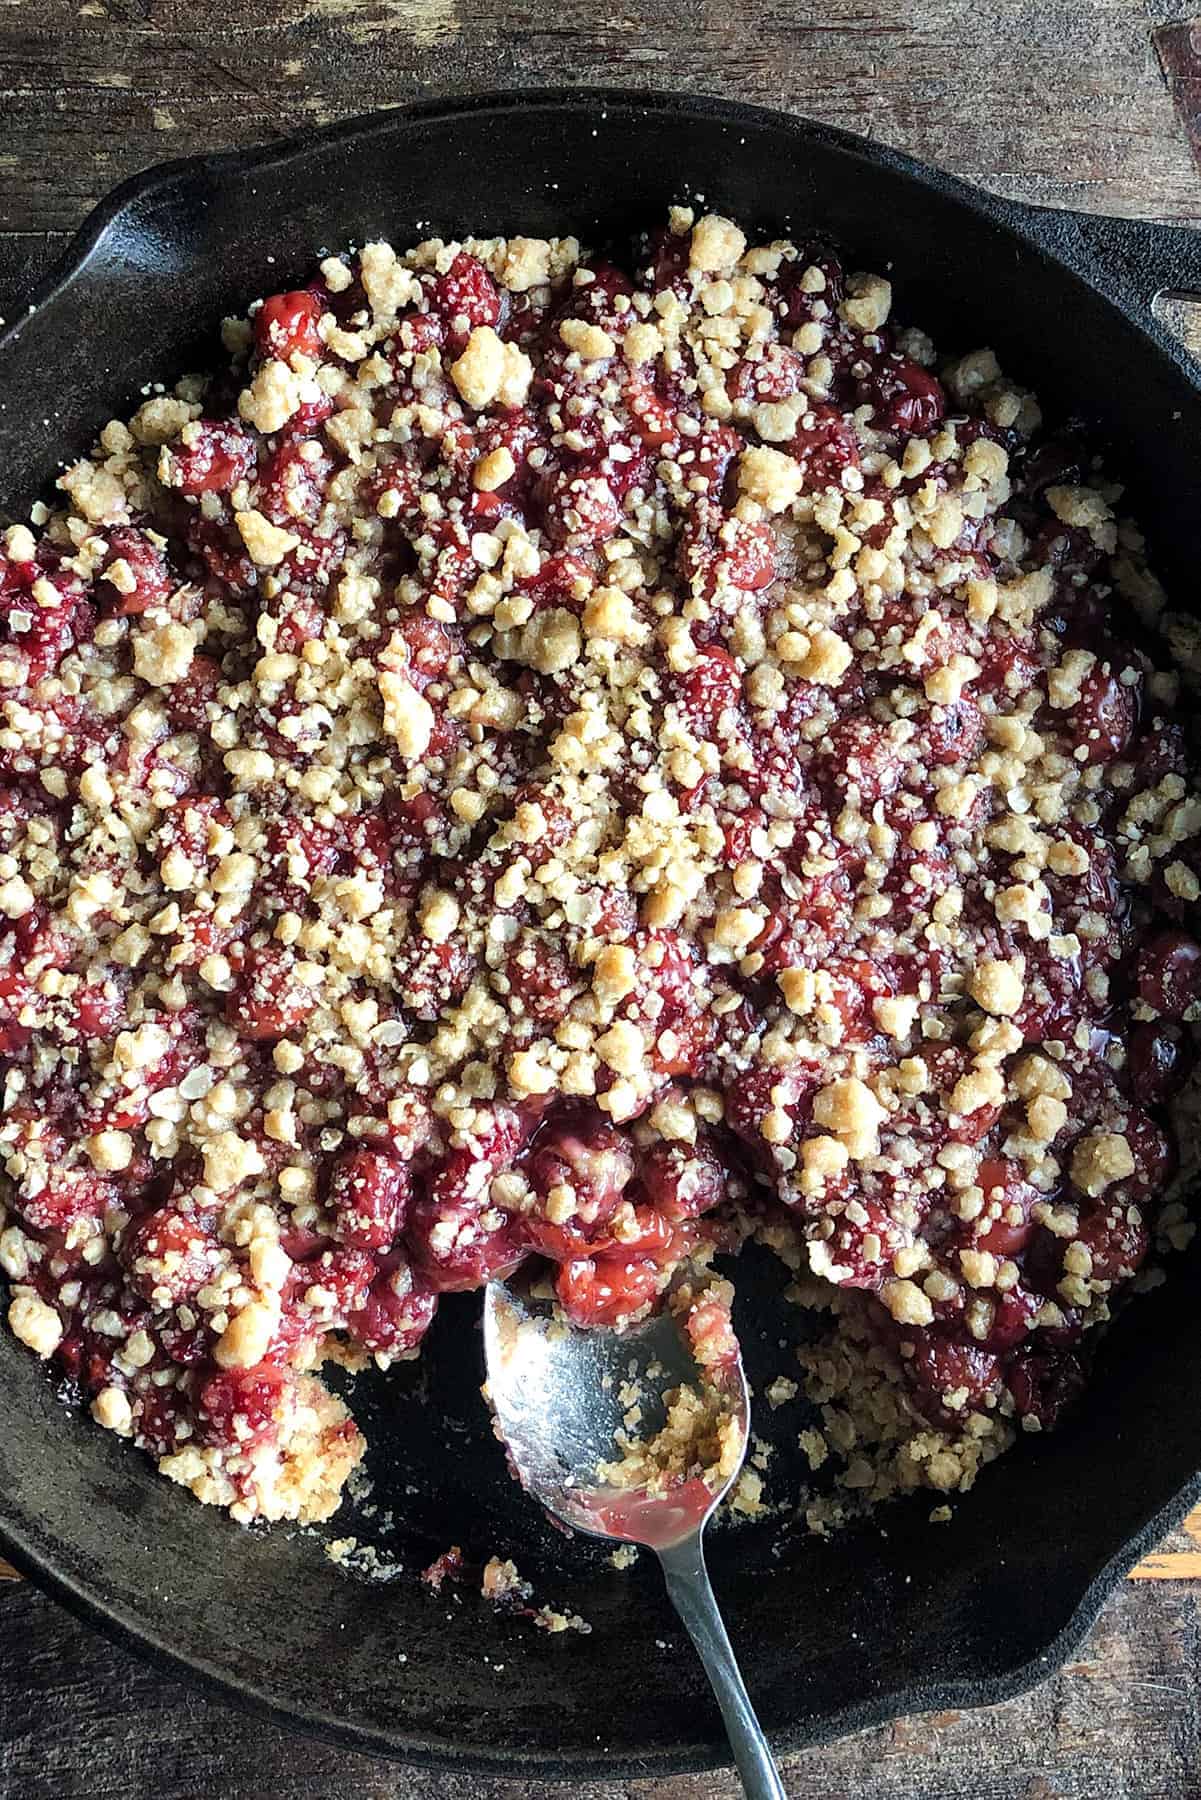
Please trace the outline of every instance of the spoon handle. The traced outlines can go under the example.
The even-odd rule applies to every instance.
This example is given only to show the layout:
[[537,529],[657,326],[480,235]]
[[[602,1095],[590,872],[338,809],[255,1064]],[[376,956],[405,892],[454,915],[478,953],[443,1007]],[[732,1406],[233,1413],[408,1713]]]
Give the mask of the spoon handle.
[[699,1530],[676,1545],[658,1551],[670,1598],[700,1657],[720,1707],[743,1787],[750,1800],[788,1800],[772,1755],[752,1707],[709,1580]]

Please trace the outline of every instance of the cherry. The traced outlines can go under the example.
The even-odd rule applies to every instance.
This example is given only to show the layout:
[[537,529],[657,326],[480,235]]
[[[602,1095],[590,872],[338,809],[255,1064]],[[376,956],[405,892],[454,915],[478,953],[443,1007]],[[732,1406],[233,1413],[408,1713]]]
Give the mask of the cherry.
[[943,1413],[941,1403],[945,1396],[966,1393],[966,1405],[977,1405],[996,1388],[1001,1368],[1000,1360],[995,1353],[974,1342],[960,1342],[926,1330],[907,1333],[906,1341],[912,1353],[902,1358],[901,1367],[907,1379],[918,1391],[919,1399],[933,1401],[938,1412]]
[[[775,280],[776,306],[782,325],[791,330],[810,322],[836,317],[838,307],[845,296],[845,274],[840,262],[831,252],[819,250],[801,250],[795,258],[783,263]],[[809,268],[817,268],[824,278],[824,285],[812,292],[803,284]]]
[[877,425],[883,429],[918,437],[928,435],[946,414],[946,397],[941,384],[935,376],[909,357],[894,353],[881,361],[869,376],[859,384],[859,402],[874,407]]
[[594,260],[590,269],[592,280],[572,288],[568,294],[564,310],[566,316],[579,317],[596,323],[611,332],[621,333],[634,317],[628,306],[618,309],[617,300],[627,301],[634,292],[629,276],[612,263],[604,260]]
[[753,593],[769,585],[776,577],[775,541],[771,528],[763,524],[753,525],[732,518],[718,535],[730,586]]
[[329,1247],[331,1239],[324,1233],[308,1225],[285,1224],[280,1237],[281,1246],[292,1262],[310,1262]]
[[690,287],[689,262],[690,240],[688,234],[677,234],[664,227],[649,233],[646,256],[647,260],[646,278],[643,284],[651,294],[667,291],[686,293]]
[[151,1305],[177,1305],[193,1296],[211,1280],[219,1264],[220,1252],[210,1221],[167,1206],[147,1214],[127,1228],[118,1251],[130,1287]]
[[254,566],[245,552],[245,546],[233,527],[231,516],[210,517],[203,510],[189,511],[184,531],[185,539],[189,550],[204,563],[204,572],[232,596],[240,599],[249,594],[256,582]]
[[505,1107],[495,1107],[489,1122],[476,1128],[476,1149],[453,1148],[435,1169],[425,1193],[414,1199],[405,1234],[427,1286],[439,1291],[474,1288],[495,1275],[511,1272],[525,1255],[511,1220],[491,1202],[490,1188],[493,1177],[510,1165],[529,1140],[538,1123],[538,1108],[533,1105],[521,1111]]
[[463,525],[455,521],[443,521],[430,528],[428,534],[434,545],[433,556],[424,558],[429,595],[457,608],[478,573],[472,554],[469,537]]
[[1088,1248],[1092,1256],[1091,1276],[1095,1281],[1110,1282],[1131,1277],[1145,1259],[1149,1246],[1149,1234],[1138,1207],[1129,1201],[1118,1201],[1100,1208],[1081,1218],[1076,1234],[1077,1240]]
[[165,1323],[156,1323],[156,1334],[167,1359],[183,1367],[193,1367],[210,1359],[214,1340],[214,1334],[206,1318],[185,1330],[176,1322],[178,1314],[169,1314]]
[[680,440],[673,410],[655,394],[654,390],[637,381],[632,381],[626,389],[625,401],[639,439],[644,448],[653,451],[662,451]]
[[680,536],[678,558],[682,578],[701,596],[708,599],[729,588],[755,593],[774,581],[777,569],[775,539],[770,525],[751,524],[734,517],[724,517],[715,506],[687,521]]
[[838,407],[817,402],[797,430],[789,446],[790,452],[802,467],[804,491],[812,491],[832,486],[841,488],[844,472],[860,467],[859,446],[854,431]]
[[[143,531],[134,527],[118,527],[106,532],[109,548],[97,580],[96,597],[99,604],[119,615],[140,614],[152,606],[161,604],[177,584],[169,569],[162,550],[151,542]],[[119,583],[111,578],[116,564],[123,564]]]
[[1023,1251],[1036,1228],[1029,1217],[1031,1208],[1040,1197],[1038,1191],[1022,1179],[1020,1167],[1014,1163],[1000,1158],[985,1158],[978,1168],[977,1183],[985,1195],[985,1210],[975,1227],[971,1246],[1000,1258],[1011,1258]]
[[451,1005],[466,992],[476,967],[476,959],[466,944],[459,938],[436,944],[414,932],[398,949],[393,966],[393,985],[404,1006],[419,1019],[433,1022],[443,1009]]
[[188,1402],[186,1392],[173,1385],[150,1385],[130,1397],[134,1413],[134,1441],[141,1448],[149,1451],[156,1457],[164,1457],[174,1450],[180,1440],[181,1427],[186,1423],[190,1426]]
[[1111,762],[1123,755],[1133,736],[1139,711],[1139,684],[1132,685],[1122,680],[1115,670],[1099,663],[1082,679],[1079,697],[1069,714],[1072,739],[1078,751],[1084,752],[1084,760],[1091,763]]
[[22,571],[28,570],[30,582],[39,584],[39,598],[35,600],[31,592],[19,587],[0,588],[0,641],[23,653],[28,681],[35,684],[56,670],[68,650],[93,638],[96,616],[78,577],[52,564],[43,570],[36,564],[21,565]]
[[602,1223],[590,1225],[576,1215],[561,1223],[552,1223],[544,1214],[534,1211],[523,1215],[515,1223],[516,1238],[524,1249],[557,1263],[566,1263],[575,1258],[589,1256],[612,1245],[611,1235]]
[[984,723],[980,709],[970,696],[962,694],[958,701],[931,709],[925,727],[929,763],[938,766],[971,761],[984,739]]
[[504,1278],[520,1266],[527,1253],[514,1226],[509,1221],[494,1229],[481,1223],[481,1208],[467,1204],[435,1206],[429,1202],[415,1203],[406,1236],[417,1269],[427,1287],[435,1293],[476,1289],[494,1278]]
[[685,1225],[679,1225],[650,1205],[635,1205],[632,1223],[624,1229],[613,1255],[649,1255],[657,1259],[661,1266],[680,1259],[694,1236]]
[[690,1307],[684,1318],[684,1328],[696,1361],[702,1368],[711,1371],[727,1368],[736,1363],[741,1349],[733,1328],[729,1305],[720,1299],[704,1299]]
[[1030,1333],[1034,1318],[1044,1304],[1042,1295],[1020,1285],[1005,1292],[994,1294],[992,1318],[988,1331],[982,1340],[983,1346],[992,1352],[1006,1352],[1023,1343]]
[[862,804],[871,805],[895,792],[903,779],[904,765],[890,729],[866,714],[854,714],[837,721],[828,733],[825,749],[817,765],[835,796],[852,787],[857,788]]
[[599,1115],[571,1114],[545,1127],[536,1139],[526,1166],[526,1179],[543,1205],[556,1189],[570,1189],[576,1212],[589,1227],[608,1222],[619,1204],[634,1171],[634,1157],[628,1139]]
[[272,942],[248,955],[234,987],[227,996],[226,1011],[228,1019],[249,1039],[268,1041],[281,1038],[303,1026],[317,1006],[317,991],[302,982],[296,972],[297,958],[281,945]]
[[1071,1351],[1029,1350],[1019,1354],[1006,1373],[1006,1381],[1019,1417],[1032,1419],[1043,1430],[1052,1430],[1080,1395],[1084,1384],[1084,1373],[1078,1358]]
[[401,320],[398,335],[399,355],[411,363],[413,357],[439,347],[446,341],[447,331],[444,319],[434,312],[412,314]]
[[251,1368],[224,1370],[210,1376],[199,1386],[196,1409],[202,1442],[235,1449],[266,1441],[275,1434],[282,1419],[286,1395],[291,1385],[290,1378],[284,1371],[269,1363],[261,1363]]
[[393,1156],[366,1147],[343,1156],[335,1165],[331,1176],[328,1202],[335,1215],[334,1234],[344,1243],[375,1250],[388,1249],[402,1228],[411,1190],[408,1168]]
[[617,534],[622,517],[621,504],[614,490],[612,472],[607,466],[586,466],[561,470],[551,476],[545,502],[546,528],[556,542],[578,548],[600,544]]
[[421,693],[431,682],[444,676],[465,650],[462,634],[457,627],[433,619],[424,612],[412,610],[404,613],[395,631],[407,649],[406,676],[416,690]]
[[1137,963],[1137,983],[1140,996],[1150,1006],[1171,1018],[1181,1018],[1201,996],[1201,944],[1182,930],[1170,929],[1160,932],[1145,943],[1139,953]]
[[554,1024],[565,1016],[577,990],[577,980],[564,954],[556,948],[540,943],[524,943],[519,941],[506,959],[506,976],[512,993],[526,1014],[542,1024]]
[[[528,597],[536,612],[551,608],[560,608],[578,613],[582,611],[584,600],[594,584],[591,560],[586,554],[563,553],[544,556],[536,573],[521,578],[520,591]],[[553,799],[545,788],[528,797],[537,798],[544,807],[549,800],[563,816],[568,816],[561,800]]]
[[[718,497],[725,484],[727,474],[734,460],[744,447],[744,441],[734,429],[728,426],[706,423],[702,428],[699,436],[691,440],[690,480],[698,484],[711,496]],[[703,515],[705,523],[715,527],[720,521],[720,514],[713,518],[707,512]]]
[[255,464],[255,441],[247,429],[235,422],[202,419],[188,428],[188,442],[178,440],[168,445],[163,454],[166,483],[188,497],[196,497],[205,493],[227,493],[250,473]]
[[803,357],[793,350],[773,343],[762,354],[741,358],[728,373],[726,385],[730,398],[754,404],[783,400],[802,391],[806,375],[806,367]]
[[285,443],[303,440],[314,440],[317,429],[336,411],[333,399],[321,393],[317,398],[303,401],[283,427],[279,435]]
[[393,1358],[402,1358],[413,1354],[432,1322],[437,1306],[437,1295],[422,1284],[404,1262],[399,1262],[395,1268],[382,1272],[373,1282],[361,1306],[347,1315],[347,1328],[353,1339],[370,1351]]
[[1162,1105],[1184,1086],[1196,1058],[1191,1042],[1180,1027],[1157,1021],[1134,1024],[1128,1042],[1127,1069],[1133,1094],[1144,1107]]
[[20,1198],[19,1207],[22,1218],[35,1230],[64,1232],[81,1221],[89,1220],[98,1225],[107,1208],[116,1204],[118,1191],[114,1184],[89,1173],[54,1167],[45,1185],[32,1195]]
[[259,505],[265,515],[275,523],[295,532],[298,521],[311,527],[316,524],[324,506],[326,486],[333,469],[333,459],[320,443],[307,438],[288,436],[268,457],[259,471]]
[[502,297],[487,270],[476,258],[465,252],[459,252],[446,273],[436,277],[432,285],[431,304],[448,322],[451,344],[463,343],[473,328],[483,326],[496,326],[502,315]]
[[274,295],[266,299],[254,318],[255,343],[260,355],[287,362],[296,354],[314,360],[319,360],[324,350],[317,326],[324,309],[320,300],[308,289]]
[[172,686],[172,700],[178,722],[181,728],[199,732],[206,728],[215,714],[210,715],[210,707],[217,704],[217,691],[223,679],[220,664],[205,654],[195,654],[185,675]]
[[583,1327],[612,1327],[646,1307],[657,1295],[661,1278],[659,1265],[649,1257],[615,1254],[573,1259],[560,1268],[555,1283],[558,1299],[572,1322]]
[[383,816],[395,842],[403,849],[427,850],[433,838],[448,824],[449,814],[437,797],[422,789],[408,797],[397,789],[391,789],[384,795]]
[[377,1268],[376,1258],[369,1249],[356,1244],[340,1243],[322,1252],[314,1262],[306,1267],[306,1280],[333,1295],[335,1313],[340,1324],[364,1305]]
[[798,1063],[784,1070],[768,1067],[754,1068],[734,1076],[726,1088],[725,1105],[727,1126],[753,1148],[763,1149],[763,1142],[760,1127],[768,1112],[778,1108],[791,1114],[799,1126],[808,1119],[813,1094],[821,1084],[818,1069]]
[[675,680],[678,700],[690,723],[709,741],[720,741],[727,733],[728,721],[741,713],[743,692],[741,675],[733,658],[723,649],[713,647],[700,650],[690,668]]
[[641,1181],[652,1206],[670,1221],[681,1221],[696,1218],[711,1210],[726,1197],[727,1167],[708,1144],[699,1142],[691,1146],[663,1143],[654,1146],[643,1158],[640,1165]]
[[87,1039],[102,1039],[116,1036],[126,1018],[126,996],[120,982],[105,976],[101,981],[92,981],[78,990],[76,996],[76,1015],[81,1036]]

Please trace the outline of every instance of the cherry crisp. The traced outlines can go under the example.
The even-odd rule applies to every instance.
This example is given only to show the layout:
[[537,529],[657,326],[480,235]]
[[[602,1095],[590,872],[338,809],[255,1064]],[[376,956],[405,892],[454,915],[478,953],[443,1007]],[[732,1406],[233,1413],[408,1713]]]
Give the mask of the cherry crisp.
[[63,501],[0,537],[0,1046],[6,1075],[0,1135],[10,1327],[108,1427],[151,1454],[166,1475],[241,1519],[327,1517],[365,1444],[319,1365],[412,1358],[444,1295],[541,1257],[572,1320],[611,1326],[652,1307],[680,1265],[756,1232],[793,1249],[904,1400],[913,1484],[957,1488],[1020,1428],[1049,1429],[1084,1383],[1083,1343],[1145,1263],[1152,1234],[1186,1235],[1182,1206],[1159,1207],[1176,1162],[1170,1107],[1191,1072],[1201,948],[1187,927],[1201,890],[1201,806],[1174,665],[1201,662],[1079,432],[1044,433],[1038,406],[983,349],[946,363],[922,334],[890,323],[891,286],[815,247],[749,244],[730,220],[678,211],[621,269],[562,239],[368,246],[224,326],[225,372],[154,394],[58,480]]

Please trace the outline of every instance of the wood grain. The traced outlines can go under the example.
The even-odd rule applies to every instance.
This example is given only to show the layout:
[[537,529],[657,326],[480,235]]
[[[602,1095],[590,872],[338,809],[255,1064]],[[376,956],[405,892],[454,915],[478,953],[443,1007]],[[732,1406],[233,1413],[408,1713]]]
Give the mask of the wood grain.
[[1183,1580],[1201,1578],[1201,1507],[1197,1507],[1183,1522],[1181,1533],[1189,1542],[1190,1547],[1182,1550],[1161,1549],[1145,1558],[1130,1573],[1130,1580]]
[[[706,91],[793,109],[914,151],[996,191],[1043,203],[1153,218],[1201,221],[1201,177],[1189,141],[1201,139],[1199,0],[828,0],[810,9],[782,0],[555,0],[244,0],[236,9],[219,0],[0,0],[0,315],[13,316],[96,200],[119,180],[164,158],[283,138],[303,126],[432,94],[588,82]],[[1121,1584],[1078,1657],[1031,1694],[986,1711],[913,1717],[788,1760],[785,1782],[792,1800],[1193,1800],[1201,1794],[1201,1510]],[[429,1774],[310,1744],[160,1674],[83,1627],[0,1564],[0,1800],[451,1800],[539,1800],[563,1789]],[[578,1784],[578,1800],[735,1800],[732,1778]],[[1171,318],[1201,351],[1201,328],[1177,308]]]

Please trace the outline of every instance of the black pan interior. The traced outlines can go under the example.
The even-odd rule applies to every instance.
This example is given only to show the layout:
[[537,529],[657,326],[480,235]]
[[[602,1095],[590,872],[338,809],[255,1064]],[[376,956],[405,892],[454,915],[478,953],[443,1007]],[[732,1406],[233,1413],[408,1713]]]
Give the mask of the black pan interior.
[[[1092,416],[1112,441],[1178,608],[1189,609],[1201,547],[1201,516],[1195,504],[1201,397],[1183,362],[1137,323],[1146,238],[1108,264],[1115,305],[1090,285],[1088,256],[1113,238],[996,203],[854,139],[757,111],[655,97],[572,95],[393,113],[280,151],[187,164],[131,185],[86,237],[71,273],[0,347],[0,491],[12,506],[43,488],[63,451],[81,451],[98,424],[135,406],[144,384],[196,366],[221,314],[308,273],[315,251],[370,239],[519,231],[618,241],[692,195],[765,231],[830,236],[863,266],[892,273],[901,312],[949,350],[987,344],[1053,408]],[[396,1756],[508,1772],[665,1774],[723,1760],[718,1718],[650,1567],[617,1575],[598,1551],[553,1533],[508,1479],[480,1403],[477,1303],[465,1296],[446,1305],[418,1368],[367,1384],[355,1402],[371,1437],[376,1511],[334,1522],[415,1568],[454,1541],[473,1559],[512,1553],[539,1593],[586,1617],[592,1633],[547,1636],[478,1602],[471,1584],[433,1596],[409,1577],[367,1585],[336,1571],[313,1534],[241,1532],[171,1488],[110,1436],[60,1409],[40,1369],[7,1335],[0,1337],[0,1532],[16,1555],[82,1611],[299,1723]],[[1197,1494],[1201,1451],[1201,1335],[1195,1330],[1199,1258],[1185,1257],[1164,1292],[1129,1310],[1103,1351],[1092,1395],[1070,1427],[993,1468],[945,1526],[928,1525],[929,1498],[827,1544],[768,1525],[714,1538],[710,1560],[749,1684],[767,1728],[793,1746],[914,1708],[995,1700],[1044,1674],[1078,1637],[1116,1574]],[[783,1332],[771,1268],[748,1270],[742,1316],[767,1307],[766,1373]]]

